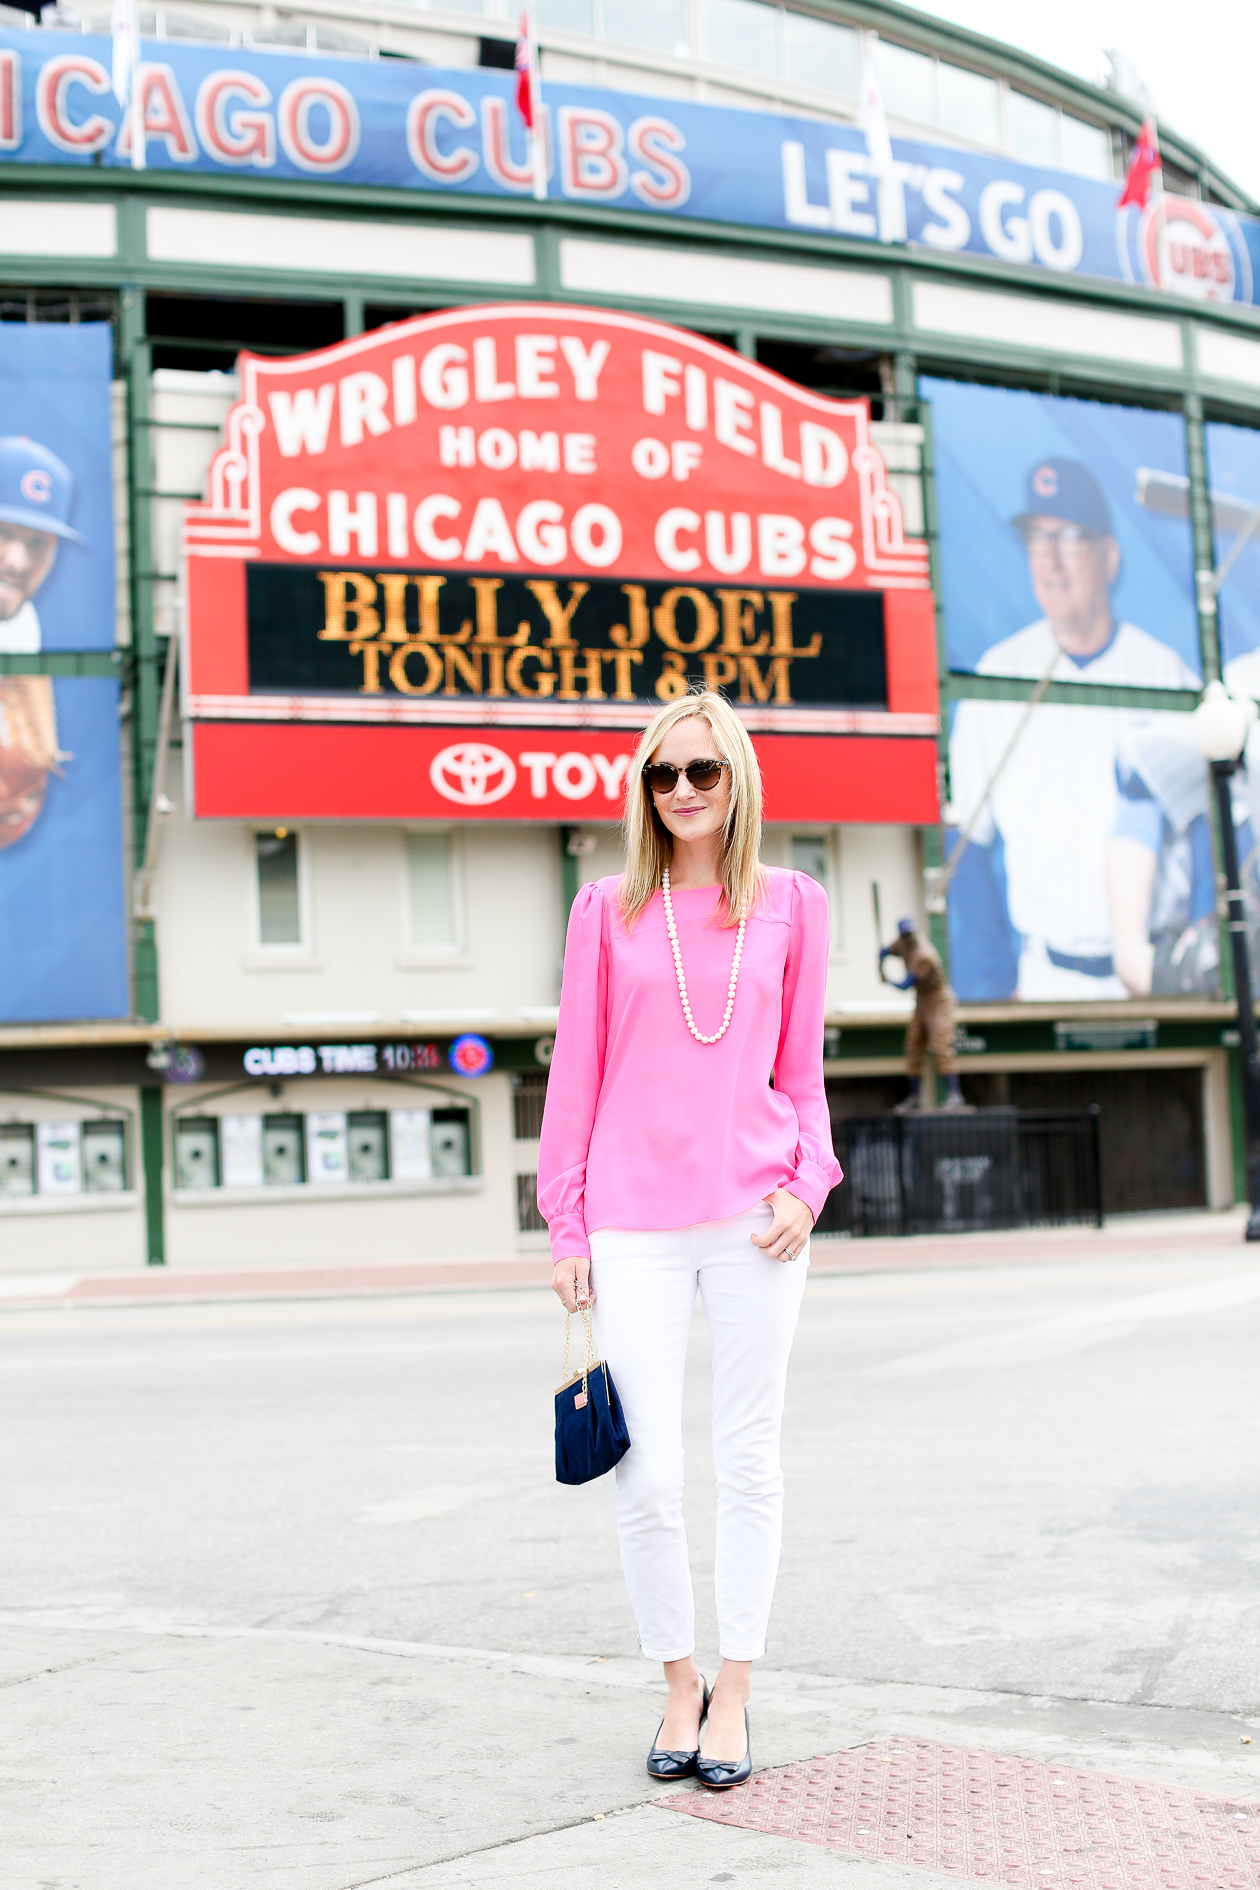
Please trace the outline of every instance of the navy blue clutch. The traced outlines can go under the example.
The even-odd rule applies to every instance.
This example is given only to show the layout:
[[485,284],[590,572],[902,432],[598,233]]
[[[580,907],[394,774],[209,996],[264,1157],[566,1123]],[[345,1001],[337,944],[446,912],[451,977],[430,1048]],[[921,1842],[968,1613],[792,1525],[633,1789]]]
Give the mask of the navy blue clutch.
[[[591,1315],[588,1304],[578,1307],[584,1322],[585,1348],[583,1368],[567,1378],[555,1395],[555,1450],[557,1482],[578,1486],[611,1471],[631,1446],[614,1382],[604,1362],[595,1358]],[[570,1322],[566,1314],[564,1370],[568,1373]]]

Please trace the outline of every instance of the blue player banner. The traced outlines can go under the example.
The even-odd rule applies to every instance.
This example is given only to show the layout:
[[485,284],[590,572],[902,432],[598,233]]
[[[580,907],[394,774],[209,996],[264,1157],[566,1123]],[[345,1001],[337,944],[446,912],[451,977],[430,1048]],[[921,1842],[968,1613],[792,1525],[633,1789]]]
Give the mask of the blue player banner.
[[[126,1016],[129,1012],[124,901],[118,683],[109,678],[54,680],[39,674],[0,675],[0,1022],[34,1022]],[[42,651],[111,647],[115,639],[115,587],[110,435],[111,334],[108,325],[0,324],[0,381],[3,385],[3,431],[0,435],[0,652],[30,656]]]
[[1027,686],[1016,701],[966,699],[955,707],[951,728],[947,851],[952,869],[948,900],[952,979],[964,1000],[1088,1000],[1213,995],[1220,985],[1207,768],[1188,737],[1185,714],[1029,701],[1039,681],[1096,682],[1196,691],[1201,683],[1184,435],[1176,415],[926,379],[937,473],[942,604],[951,669],[1021,679]]
[[[892,170],[874,177],[863,132],[820,120],[550,83],[542,87],[549,195],[556,199],[656,215],[955,252],[1038,269],[1160,286],[1198,300],[1253,303],[1260,274],[1260,220],[1168,195],[1148,210],[1117,209],[1119,184],[926,143],[894,139]],[[163,41],[144,41],[141,73],[147,164],[153,169],[381,186],[445,196],[522,197],[532,194],[531,167],[512,74],[491,70],[445,70],[394,60],[348,60]],[[131,124],[111,93],[111,41],[102,37],[39,32],[0,34],[0,163],[129,166]]]
[[1221,653],[1226,683],[1234,692],[1260,698],[1260,430],[1212,422],[1205,429],[1217,569],[1226,571],[1218,600]]
[[1107,681],[1186,689],[1201,686],[1184,427],[1174,414],[924,377],[919,390],[931,406],[940,539],[941,595],[951,670],[1038,677],[1059,650],[1055,680]]

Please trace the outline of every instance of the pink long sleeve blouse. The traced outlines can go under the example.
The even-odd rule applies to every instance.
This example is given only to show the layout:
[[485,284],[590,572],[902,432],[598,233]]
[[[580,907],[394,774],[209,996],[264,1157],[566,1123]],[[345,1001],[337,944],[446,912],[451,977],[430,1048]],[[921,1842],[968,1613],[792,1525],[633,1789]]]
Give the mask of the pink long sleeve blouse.
[[[684,1020],[659,890],[627,933],[618,905],[618,876],[583,886],[570,913],[559,1019],[540,1141],[538,1199],[555,1259],[590,1255],[588,1231],[602,1228],[665,1229],[721,1219],[746,1211],[781,1186],[802,1198],[815,1218],[842,1174],[834,1156],[822,1067],[829,918],[825,891],[805,873],[768,869],[766,894],[749,917],[731,1026],[717,1045],[697,1043]],[[724,1012],[737,931],[719,923],[717,889],[674,889],[672,900],[693,1018],[702,1033],[717,1031]]]

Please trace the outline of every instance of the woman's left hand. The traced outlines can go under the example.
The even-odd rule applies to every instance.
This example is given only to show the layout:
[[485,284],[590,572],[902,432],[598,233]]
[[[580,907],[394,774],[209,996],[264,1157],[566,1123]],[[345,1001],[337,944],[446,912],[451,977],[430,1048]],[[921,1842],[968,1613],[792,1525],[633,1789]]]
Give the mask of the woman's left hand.
[[751,1236],[753,1244],[764,1250],[768,1257],[787,1262],[798,1257],[808,1242],[813,1226],[813,1218],[808,1207],[801,1199],[781,1187],[765,1198],[773,1211],[772,1224],[765,1234]]

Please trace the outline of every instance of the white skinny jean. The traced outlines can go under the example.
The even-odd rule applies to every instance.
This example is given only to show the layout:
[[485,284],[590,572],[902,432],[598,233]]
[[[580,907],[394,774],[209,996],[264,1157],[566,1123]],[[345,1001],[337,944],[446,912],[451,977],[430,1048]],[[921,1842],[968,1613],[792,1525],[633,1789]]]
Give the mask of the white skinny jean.
[[779,1447],[787,1366],[807,1274],[808,1244],[793,1263],[770,1259],[749,1238],[768,1229],[773,1215],[767,1204],[744,1214],[687,1228],[647,1231],[600,1229],[590,1235],[597,1340],[621,1399],[631,1444],[616,1470],[618,1525],[622,1562],[644,1655],[656,1661],[681,1660],[694,1652],[694,1604],[682,1510],[683,1475],[682,1402],[687,1343],[697,1287],[703,1301],[714,1353],[713,1446],[718,1491],[715,1582],[721,1657],[741,1661],[762,1656],[780,1554],[783,1492]]

